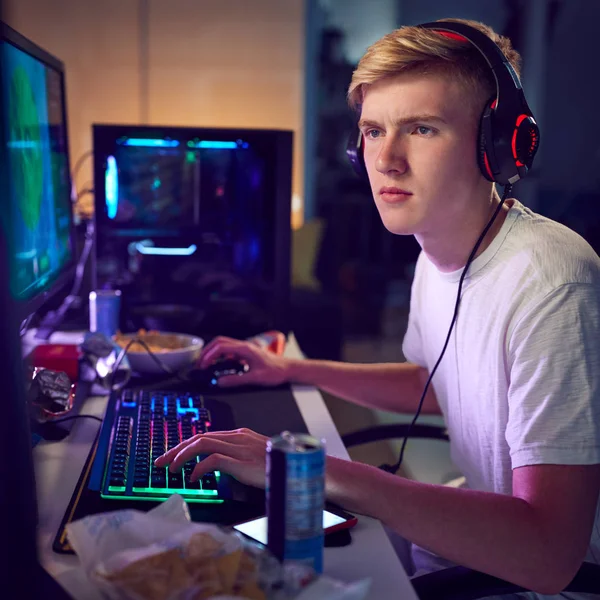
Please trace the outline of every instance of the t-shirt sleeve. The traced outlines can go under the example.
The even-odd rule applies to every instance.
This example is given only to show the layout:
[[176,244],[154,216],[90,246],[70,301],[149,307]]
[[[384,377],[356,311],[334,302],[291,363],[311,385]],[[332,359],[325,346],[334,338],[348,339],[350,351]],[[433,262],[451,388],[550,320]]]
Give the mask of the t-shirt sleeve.
[[508,352],[510,376],[508,399],[509,415],[506,432],[513,468],[536,464],[600,464],[600,289],[592,284],[566,284],[556,289],[528,311],[516,325],[510,337]]

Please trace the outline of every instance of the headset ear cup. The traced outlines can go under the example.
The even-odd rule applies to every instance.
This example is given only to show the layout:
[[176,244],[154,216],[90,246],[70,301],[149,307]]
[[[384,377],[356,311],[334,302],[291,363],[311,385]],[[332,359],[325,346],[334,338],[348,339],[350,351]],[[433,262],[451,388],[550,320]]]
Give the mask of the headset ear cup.
[[493,152],[492,133],[493,106],[495,106],[495,99],[487,103],[480,120],[477,147],[477,160],[481,172],[486,179],[491,182],[495,181],[494,176],[492,172],[489,154]]
[[512,149],[517,168],[525,168],[525,173],[520,173],[523,177],[532,166],[533,160],[538,149],[540,136],[538,126],[534,118],[530,115],[523,114],[517,119],[517,123],[513,137]]
[[355,172],[359,177],[368,179],[366,167],[364,160],[364,142],[362,134],[357,127],[350,135],[346,148],[346,154]]
[[360,140],[359,147],[359,158],[361,167],[361,171],[364,177],[368,180],[367,168],[366,166],[364,154],[364,138],[362,134],[363,133],[359,133]]

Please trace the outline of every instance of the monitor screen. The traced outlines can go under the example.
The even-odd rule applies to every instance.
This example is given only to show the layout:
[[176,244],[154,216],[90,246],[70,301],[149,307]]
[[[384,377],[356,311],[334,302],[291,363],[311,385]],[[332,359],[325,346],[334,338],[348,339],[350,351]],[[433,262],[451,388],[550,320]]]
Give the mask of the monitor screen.
[[11,293],[19,304],[21,317],[36,310],[47,297],[60,286],[65,275],[71,274],[74,264],[73,229],[64,89],[64,72],[62,63],[4,25],[1,47],[2,57],[2,141],[5,151],[6,201],[2,210],[2,227],[7,239],[11,258],[9,284]]
[[208,129],[171,127],[94,125],[96,246],[95,275],[97,287],[121,288],[123,305],[122,327],[125,331],[146,328],[175,329],[197,334],[251,335],[270,328],[285,329],[284,309],[289,288],[291,178],[292,132],[267,130]]

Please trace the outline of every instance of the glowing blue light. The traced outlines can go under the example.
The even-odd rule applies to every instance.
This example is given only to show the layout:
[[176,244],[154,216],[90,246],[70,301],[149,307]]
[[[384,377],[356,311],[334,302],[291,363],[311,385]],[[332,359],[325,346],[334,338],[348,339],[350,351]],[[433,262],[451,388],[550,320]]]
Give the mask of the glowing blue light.
[[176,140],[157,139],[129,138],[122,142],[124,146],[149,147],[179,147],[180,142]]
[[110,219],[114,219],[117,215],[118,203],[118,172],[116,160],[114,156],[109,156],[107,159],[107,164],[105,174],[105,202],[107,209],[107,214]]
[[38,148],[42,145],[38,141],[24,140],[17,140],[15,141],[9,141],[6,145],[10,148]]
[[148,246],[138,242],[135,247],[140,254],[147,255],[176,256],[190,256],[197,250],[197,246],[194,243],[186,248],[176,248],[158,247]]
[[180,416],[184,416],[186,414],[192,414],[192,421],[196,421],[199,420],[199,409],[193,407],[193,403],[192,398],[188,398],[188,407],[181,406],[181,400],[179,397],[176,402],[177,406],[177,411]]
[[207,141],[203,140],[196,142],[188,141],[188,147],[207,149],[238,149],[238,143],[231,141]]
[[252,260],[254,261],[259,257],[260,249],[260,244],[259,240],[255,237],[253,237],[250,242],[249,247],[249,253]]

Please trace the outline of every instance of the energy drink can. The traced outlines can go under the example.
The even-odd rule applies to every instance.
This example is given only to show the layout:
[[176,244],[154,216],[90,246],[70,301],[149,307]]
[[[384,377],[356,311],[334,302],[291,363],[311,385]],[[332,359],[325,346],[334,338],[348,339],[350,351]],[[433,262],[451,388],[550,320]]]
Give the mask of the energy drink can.
[[266,468],[267,544],[271,552],[282,562],[294,561],[308,564],[318,573],[322,573],[324,537],[323,526],[323,513],[325,497],[325,447],[318,439],[306,434],[293,434],[287,431],[267,441]]
[[109,337],[113,336],[117,331],[119,327],[119,322],[121,290],[96,290],[89,293],[89,305],[90,327],[90,332],[100,332]]

